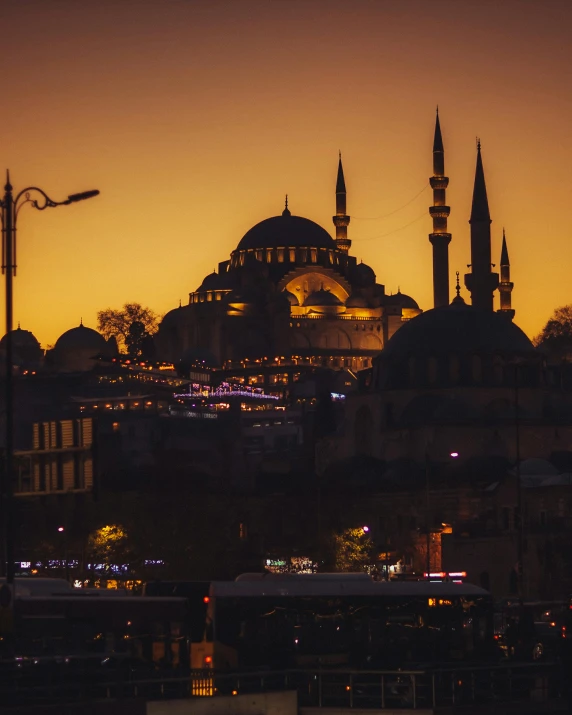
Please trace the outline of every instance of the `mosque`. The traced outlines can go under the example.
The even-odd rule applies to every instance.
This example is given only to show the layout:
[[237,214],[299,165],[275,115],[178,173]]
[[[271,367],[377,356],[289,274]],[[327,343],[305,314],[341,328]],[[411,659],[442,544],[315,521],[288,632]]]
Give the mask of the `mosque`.
[[188,304],[166,313],[156,337],[157,354],[165,361],[192,360],[193,356],[206,355],[213,366],[274,357],[328,367],[360,370],[371,366],[373,358],[402,324],[421,313],[416,300],[402,293],[387,295],[383,284],[378,283],[374,270],[350,255],[351,241],[348,237],[349,216],[346,211],[346,183],[340,154],[336,185],[335,239],[317,223],[291,213],[287,199],[281,215],[265,219],[250,229],[242,238],[228,260],[219,263],[218,270],[207,276],[196,290],[190,293]]
[[[456,297],[449,303],[448,246],[452,237],[447,231],[448,208],[445,194],[448,182],[444,169],[444,151],[439,119],[437,115],[433,152],[433,175],[430,180],[435,202],[430,209],[434,228],[429,237],[433,250],[434,307],[404,324],[388,341],[364,377],[364,388],[360,395],[348,401],[346,408],[346,425],[352,425],[338,441],[338,458],[359,454],[370,455],[388,464],[405,459],[423,462],[428,455],[440,461],[453,451],[467,458],[491,456],[513,460],[515,456],[548,458],[555,453],[572,452],[572,408],[566,367],[546,363],[546,358],[513,321],[515,313],[511,304],[512,283],[506,237],[503,233],[499,275],[491,269],[491,222],[480,141],[477,146],[476,167],[470,220],[470,271],[463,278],[470,295],[470,305],[461,296],[460,279],[457,273]],[[500,295],[500,309],[493,310],[493,298],[497,289]],[[519,445],[515,444],[515,419],[519,422]]]

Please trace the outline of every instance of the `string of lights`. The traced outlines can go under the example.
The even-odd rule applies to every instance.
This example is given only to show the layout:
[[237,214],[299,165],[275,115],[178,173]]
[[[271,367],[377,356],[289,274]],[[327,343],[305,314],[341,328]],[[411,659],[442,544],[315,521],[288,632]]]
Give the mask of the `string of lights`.
[[423,194],[430,185],[428,181],[424,186],[417,194],[406,203],[398,208],[386,214],[381,215],[376,217],[357,217],[353,216],[351,217],[352,221],[370,221],[381,220],[390,217],[395,214],[407,207]]

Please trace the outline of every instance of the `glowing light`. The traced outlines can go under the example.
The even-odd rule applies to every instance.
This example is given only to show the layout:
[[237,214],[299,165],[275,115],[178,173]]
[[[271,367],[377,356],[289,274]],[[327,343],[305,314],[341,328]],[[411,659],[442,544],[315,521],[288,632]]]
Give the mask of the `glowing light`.
[[459,457],[459,453],[457,452],[451,452],[450,455],[450,457],[455,458]]
[[60,526],[61,527],[58,527],[57,531],[61,533],[62,532],[64,532],[64,527]]

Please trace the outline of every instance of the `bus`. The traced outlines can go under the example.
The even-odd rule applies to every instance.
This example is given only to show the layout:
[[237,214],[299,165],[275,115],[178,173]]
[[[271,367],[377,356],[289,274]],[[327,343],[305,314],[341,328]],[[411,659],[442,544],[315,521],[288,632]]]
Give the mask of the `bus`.
[[211,582],[204,635],[200,643],[192,643],[192,668],[211,668],[217,671],[330,667],[392,669],[408,666],[482,659],[495,655],[492,599],[488,591],[470,584],[445,582],[376,582],[365,574],[246,574],[231,582]]
[[[31,578],[15,580],[14,631],[17,637],[15,645],[18,657],[35,659],[64,656],[69,658],[93,656],[93,662],[110,658],[137,663],[145,670],[154,666],[166,669],[188,668],[190,656],[190,617],[189,604],[186,598],[167,597],[133,596],[126,592],[101,589],[72,589],[67,582],[54,579]],[[2,652],[3,641],[0,645],[0,656]]]

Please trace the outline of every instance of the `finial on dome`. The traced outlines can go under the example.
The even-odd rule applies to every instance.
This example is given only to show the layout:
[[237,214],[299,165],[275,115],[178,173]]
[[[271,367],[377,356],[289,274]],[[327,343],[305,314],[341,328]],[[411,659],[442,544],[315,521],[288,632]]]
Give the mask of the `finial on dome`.
[[10,176],[9,169],[7,169],[6,174],[6,181],[5,190],[7,191],[11,191],[13,187],[12,186],[10,180]]
[[16,329],[20,330],[21,329],[20,325],[20,321],[18,321],[18,328]]
[[460,274],[459,271],[456,271],[456,297],[453,299],[452,304],[465,304],[465,300],[461,297],[460,292],[461,291],[460,284],[460,277],[459,279]]
[[80,319],[80,327],[83,327],[83,320],[81,316]]
[[291,214],[288,207],[288,194],[286,194],[285,199],[285,206],[284,210],[282,214],[284,216],[290,216]]

